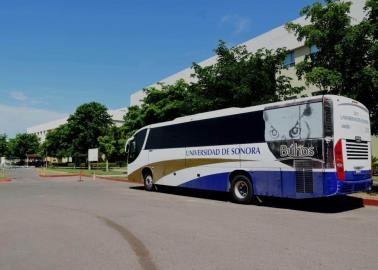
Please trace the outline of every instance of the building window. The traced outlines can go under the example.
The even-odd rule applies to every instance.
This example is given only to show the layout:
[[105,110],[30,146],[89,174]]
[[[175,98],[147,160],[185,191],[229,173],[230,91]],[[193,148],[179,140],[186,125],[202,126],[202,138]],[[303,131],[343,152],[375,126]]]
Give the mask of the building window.
[[310,48],[310,54],[312,55],[316,54],[319,50],[319,49],[316,45],[312,45]]
[[291,67],[295,65],[295,58],[294,51],[290,51],[292,52],[289,52],[285,58],[284,62],[284,66],[287,67]]

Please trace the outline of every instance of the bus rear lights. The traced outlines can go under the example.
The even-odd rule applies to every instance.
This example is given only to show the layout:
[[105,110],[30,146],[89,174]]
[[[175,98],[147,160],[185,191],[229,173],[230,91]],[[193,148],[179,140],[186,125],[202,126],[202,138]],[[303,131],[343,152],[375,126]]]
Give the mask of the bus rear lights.
[[342,139],[339,139],[336,144],[335,147],[335,162],[336,166],[337,178],[339,180],[345,180],[345,174],[343,160],[342,143]]

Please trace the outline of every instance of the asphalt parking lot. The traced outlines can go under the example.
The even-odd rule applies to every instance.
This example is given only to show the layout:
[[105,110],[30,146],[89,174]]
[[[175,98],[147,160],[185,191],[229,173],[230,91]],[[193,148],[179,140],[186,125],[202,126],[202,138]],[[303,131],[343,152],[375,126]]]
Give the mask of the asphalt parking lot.
[[261,205],[240,205],[230,202],[225,194],[181,191],[166,189],[161,192],[146,192],[134,184],[88,179],[80,183],[77,177],[53,179],[39,178],[33,169],[18,169],[12,172],[13,182],[0,184],[0,270],[84,269],[278,269],[378,269],[378,207],[364,207],[356,198],[341,198],[311,201],[267,200]]

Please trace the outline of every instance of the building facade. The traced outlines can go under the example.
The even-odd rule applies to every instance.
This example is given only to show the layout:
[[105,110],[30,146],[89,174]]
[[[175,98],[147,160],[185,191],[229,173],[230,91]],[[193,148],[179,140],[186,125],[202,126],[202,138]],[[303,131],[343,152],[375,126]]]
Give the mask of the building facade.
[[[38,125],[27,128],[27,133],[30,134],[36,134],[42,143],[43,142],[44,142],[46,138],[47,133],[52,130],[53,130],[66,123],[67,123],[68,117],[67,115],[67,117],[53,121],[52,121]],[[121,126],[123,123],[123,117],[127,112],[127,108],[122,108],[120,109],[112,110],[108,110],[109,115],[113,118],[112,119],[113,123],[117,126]]]

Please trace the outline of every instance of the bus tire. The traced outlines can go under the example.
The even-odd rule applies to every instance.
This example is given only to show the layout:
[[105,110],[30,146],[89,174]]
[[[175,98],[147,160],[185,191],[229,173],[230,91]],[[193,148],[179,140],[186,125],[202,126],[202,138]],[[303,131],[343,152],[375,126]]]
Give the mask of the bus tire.
[[147,173],[144,173],[143,177],[144,183],[144,187],[146,191],[153,191],[155,188],[154,187],[152,174],[149,172],[145,172]]
[[245,204],[249,204],[252,202],[253,198],[253,190],[252,185],[250,180],[247,176],[240,174],[238,174],[233,177],[231,181],[231,192],[234,200],[238,203]]

